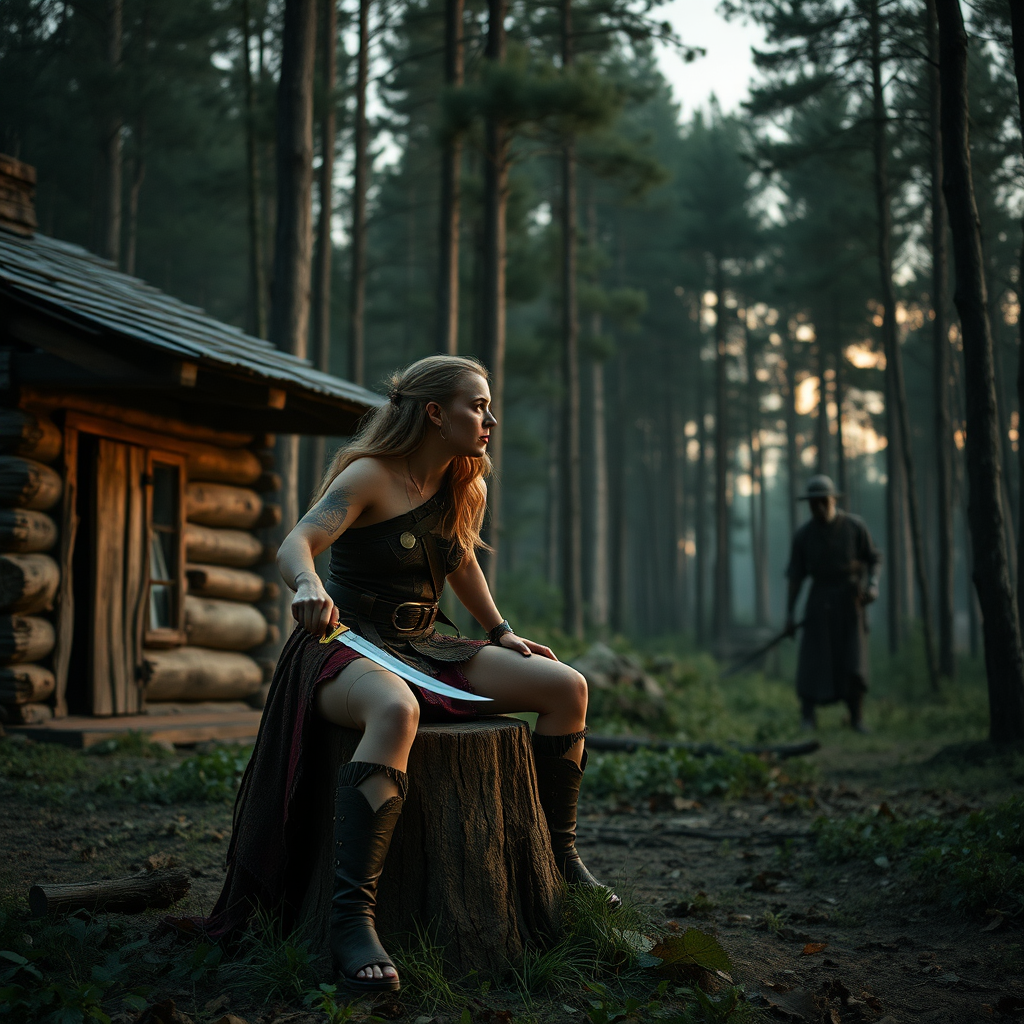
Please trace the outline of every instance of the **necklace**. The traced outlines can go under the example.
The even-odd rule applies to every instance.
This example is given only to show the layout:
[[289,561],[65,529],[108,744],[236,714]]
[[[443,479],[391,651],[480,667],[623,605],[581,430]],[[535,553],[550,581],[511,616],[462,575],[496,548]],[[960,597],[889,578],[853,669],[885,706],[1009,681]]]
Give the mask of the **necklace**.
[[421,499],[423,498],[423,490],[417,483],[411,472],[411,468],[407,458],[407,475],[409,480],[415,488]]

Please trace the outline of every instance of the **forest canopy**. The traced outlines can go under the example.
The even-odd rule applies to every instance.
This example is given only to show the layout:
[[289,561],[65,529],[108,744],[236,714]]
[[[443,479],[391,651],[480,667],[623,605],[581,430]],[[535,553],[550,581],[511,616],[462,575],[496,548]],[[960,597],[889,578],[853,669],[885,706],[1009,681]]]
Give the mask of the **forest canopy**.
[[[781,623],[788,536],[805,515],[796,498],[810,473],[831,474],[847,509],[864,517],[885,552],[886,582],[875,620],[892,650],[908,640],[927,596],[941,670],[950,674],[954,649],[980,643],[967,538],[963,342],[945,266],[945,227],[935,230],[936,38],[931,5],[918,0],[724,0],[722,16],[753,19],[767,30],[749,100],[734,113],[674,95],[659,68],[659,46],[694,61],[709,59],[659,21],[657,7],[639,0],[575,0],[569,4],[510,3],[501,54],[495,58],[490,6],[473,0],[320,3],[314,103],[315,169],[329,156],[328,179],[313,190],[313,212],[331,246],[324,286],[315,280],[312,356],[343,377],[352,374],[355,319],[362,339],[362,381],[374,388],[395,367],[454,343],[459,353],[493,356],[485,276],[489,273],[488,164],[493,125],[500,124],[507,160],[500,542],[493,576],[508,614],[534,621],[561,616],[569,633],[688,634],[708,643],[737,626]],[[279,0],[0,0],[0,150],[37,167],[39,230],[106,255],[120,268],[255,334],[266,334],[273,270],[276,122],[285,4]],[[1022,147],[1008,5],[985,1],[969,12],[970,140],[994,350],[1005,540],[1015,575],[1020,517],[1018,346]],[[446,170],[454,152],[459,174],[455,319],[439,327]],[[445,68],[452,7],[461,14],[461,69]],[[365,288],[353,312],[353,238],[363,246]],[[312,489],[323,448],[304,448],[303,502]],[[364,180],[354,181],[364,96]],[[362,189],[366,217],[353,216]]]

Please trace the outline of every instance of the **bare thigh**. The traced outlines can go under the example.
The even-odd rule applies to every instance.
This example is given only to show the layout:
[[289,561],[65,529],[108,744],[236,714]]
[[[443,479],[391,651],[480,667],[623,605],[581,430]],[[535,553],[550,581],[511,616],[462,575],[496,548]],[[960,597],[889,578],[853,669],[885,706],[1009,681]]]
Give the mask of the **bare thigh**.
[[583,676],[568,665],[534,654],[528,658],[517,652],[497,646],[488,646],[481,649],[462,669],[476,692],[492,698],[493,703],[480,710],[493,713],[536,712],[543,717],[538,722],[538,731],[554,734],[561,728],[567,733],[581,730],[585,721],[587,702],[587,684]]

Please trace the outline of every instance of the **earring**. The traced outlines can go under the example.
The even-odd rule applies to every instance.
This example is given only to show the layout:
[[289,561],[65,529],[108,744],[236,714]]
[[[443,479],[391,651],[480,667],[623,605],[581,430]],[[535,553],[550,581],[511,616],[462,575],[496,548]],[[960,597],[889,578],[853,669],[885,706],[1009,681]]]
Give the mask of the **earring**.
[[441,439],[447,441],[448,439],[444,432],[443,423],[443,419],[442,422],[439,426],[439,432]]

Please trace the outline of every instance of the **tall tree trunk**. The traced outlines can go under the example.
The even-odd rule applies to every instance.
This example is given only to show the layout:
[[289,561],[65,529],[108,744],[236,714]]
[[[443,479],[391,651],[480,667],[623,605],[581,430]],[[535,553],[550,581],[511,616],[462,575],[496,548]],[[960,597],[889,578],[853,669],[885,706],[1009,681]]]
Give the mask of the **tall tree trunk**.
[[[607,632],[609,621],[609,503],[608,462],[606,436],[605,386],[604,363],[596,358],[591,365],[591,376],[593,396],[592,424],[594,469],[594,529],[592,563],[591,613],[594,625],[602,636]],[[595,333],[600,331],[600,318],[596,315]]]
[[336,106],[337,0],[322,0],[323,16],[322,20],[323,36],[322,40],[323,108],[320,130],[321,160],[319,175],[319,190],[320,208],[317,228],[313,345],[316,367],[324,372],[330,372],[330,339],[331,283],[333,244],[331,235],[334,191],[333,186],[336,133]]
[[[484,192],[484,220],[482,264],[483,282],[483,358],[491,376],[491,408],[498,422],[492,430],[489,449],[494,471],[489,486],[489,520],[485,537],[492,550],[485,557],[486,576],[492,591],[497,587],[501,525],[504,393],[506,333],[506,280],[507,246],[506,221],[510,151],[510,134],[506,125],[496,117],[488,117],[485,129]],[[494,67],[505,61],[507,0],[488,0],[488,29],[484,57]]]
[[744,328],[744,348],[747,382],[747,435],[749,439],[750,459],[750,528],[752,563],[754,586],[754,608],[756,625],[761,626],[767,624],[767,582],[765,576],[765,538],[762,532],[763,522],[759,512],[766,499],[762,470],[762,462],[760,446],[759,399],[749,328]]
[[979,218],[974,191],[970,158],[967,71],[967,40],[959,0],[936,0],[939,37],[944,190],[952,235],[956,283],[954,298],[961,322],[965,376],[967,462],[969,485],[969,515],[974,563],[973,576],[982,611],[985,658],[990,708],[990,739],[999,742],[1024,740],[1024,661],[1016,602],[1009,575],[1000,487],[1000,441],[998,436],[992,336],[987,313],[987,298]]
[[833,390],[836,409],[836,488],[842,496],[841,501],[844,508],[849,508],[848,482],[843,424],[843,417],[845,380],[843,370],[844,355],[840,320],[838,310],[837,299],[833,295],[832,304],[832,322],[834,374]]
[[371,0],[359,0],[358,15],[358,48],[355,93],[356,99],[354,138],[351,244],[351,267],[349,309],[349,373],[352,381],[361,385],[365,383],[365,303],[367,243],[366,210],[369,170],[368,161],[369,131],[366,112],[368,79],[369,31],[369,13]]
[[249,305],[247,328],[259,338],[267,338],[266,271],[263,236],[263,220],[260,209],[261,191],[258,149],[256,135],[256,101],[251,65],[250,17],[248,0],[242,0],[243,72],[246,116],[245,120],[249,249],[248,256],[249,282]]
[[[568,635],[582,640],[584,633],[582,568],[582,517],[579,344],[579,325],[577,295],[577,172],[574,140],[569,136],[562,147],[562,254],[561,267],[562,301],[563,451],[562,484],[564,490],[563,511],[563,627]],[[563,72],[572,66],[573,52],[571,0],[561,0],[561,60]]]
[[[459,135],[453,132],[445,137],[442,146],[441,188],[437,306],[437,351],[454,355],[458,353],[460,224],[461,214],[461,173],[462,141]],[[445,0],[445,51],[444,64],[445,82],[449,88],[462,87],[464,79],[464,0]]]
[[696,636],[699,645],[708,641],[707,574],[708,551],[707,534],[707,448],[705,375],[703,361],[699,359],[695,376],[698,391],[696,396],[698,453],[697,480],[695,491],[695,503],[696,556],[695,605]]
[[871,55],[873,114],[874,185],[878,225],[878,260],[884,306],[883,336],[887,359],[887,373],[892,380],[891,396],[895,401],[892,419],[900,436],[913,549],[914,565],[920,600],[927,668],[932,689],[938,690],[939,678],[932,632],[931,597],[928,585],[920,514],[918,503],[901,352],[897,335],[895,317],[895,296],[892,279],[891,242],[891,209],[889,193],[888,166],[887,116],[883,94],[879,0],[874,0],[871,10]]
[[[1024,10],[1019,3],[1010,2],[1009,7],[1011,25],[1013,57],[1020,115],[1024,125]],[[1018,317],[1019,346],[1018,369],[1016,381],[1019,413],[1018,426],[1018,467],[1019,489],[1024,492],[1024,314]],[[1024,630],[1024,510],[1019,517],[1019,534],[1017,540],[1017,594],[1018,610],[1021,617],[1021,629]],[[1017,293],[1024,291],[1024,240],[1021,241]],[[1024,294],[1019,294],[1018,301],[1024,302]],[[1024,507],[1024,495],[1020,501]]]
[[[316,0],[286,0],[277,106],[277,204],[270,339],[277,348],[304,359],[306,355],[309,324],[312,244],[313,106],[316,24]],[[290,530],[299,517],[299,467],[298,436],[284,434],[278,438],[277,464],[282,477],[282,530]]]
[[797,425],[795,368],[794,364],[795,354],[792,334],[788,329],[783,336],[785,345],[784,356],[785,370],[786,410],[787,494],[788,515],[790,538],[794,536],[798,527],[798,465],[796,429]]
[[724,637],[731,620],[730,593],[730,517],[727,493],[728,457],[726,352],[724,276],[721,259],[716,257],[714,267],[714,290],[717,297],[715,331],[715,439],[715,560],[713,602],[713,629],[715,642],[720,642]]
[[[333,250],[332,223],[334,204],[334,167],[337,126],[335,93],[337,72],[337,0],[321,0],[322,48],[321,52],[323,105],[320,129],[321,162],[318,188],[320,204],[315,255],[313,311],[313,349],[315,366],[325,373],[330,372],[331,337],[332,263]],[[326,461],[326,438],[320,435],[311,439],[309,454],[311,481],[314,488],[324,470]]]
[[942,191],[942,142],[938,39],[934,0],[927,0],[926,19],[929,49],[931,212],[932,286],[934,315],[933,328],[933,392],[936,469],[936,481],[938,572],[938,652],[940,673],[950,678],[955,674],[954,623],[955,539],[954,535],[952,454],[953,434],[950,413],[950,352],[948,310],[948,262],[947,241],[948,223]]
[[136,271],[138,231],[138,215],[141,190],[145,178],[146,168],[144,149],[144,141],[145,127],[144,118],[140,117],[135,130],[135,149],[132,179],[129,192],[127,241],[124,264],[125,274],[134,275]]
[[107,55],[112,86],[110,99],[111,107],[106,129],[105,146],[107,191],[104,254],[117,265],[120,261],[122,225],[122,181],[123,173],[121,91],[120,73],[123,56],[123,0],[109,0],[107,28]]
[[[818,392],[818,403],[816,412],[815,433],[817,451],[816,456],[816,473],[828,475],[830,473],[829,440],[828,391],[826,345],[820,333],[814,345],[817,358]],[[823,325],[816,325],[820,331]]]

